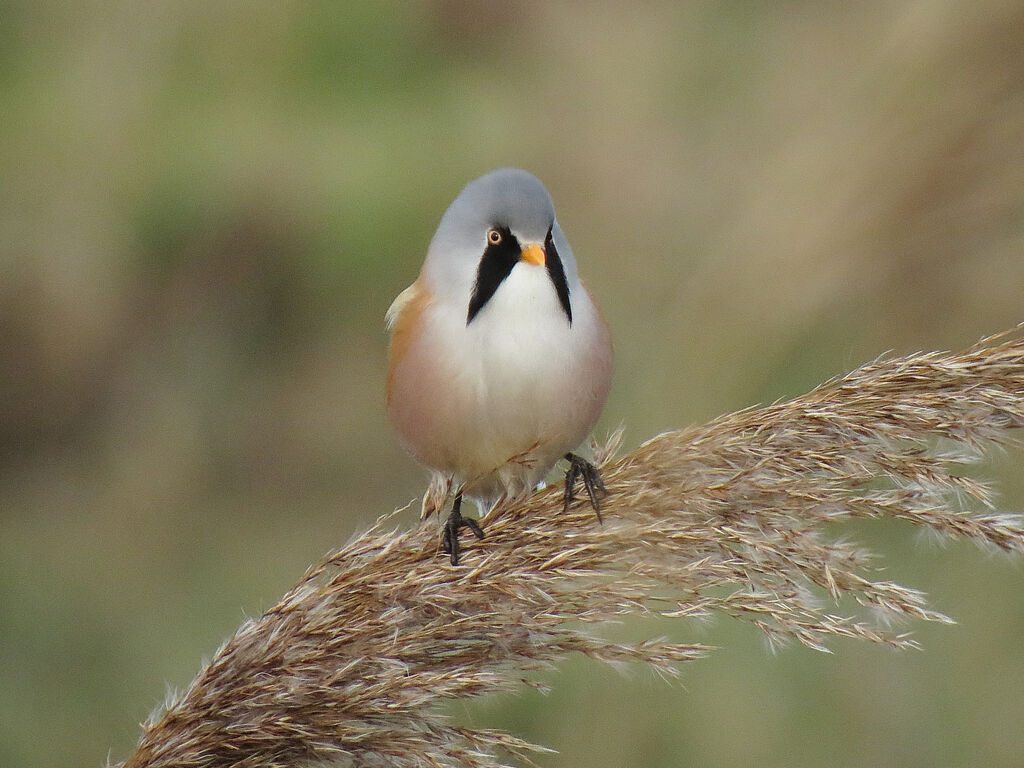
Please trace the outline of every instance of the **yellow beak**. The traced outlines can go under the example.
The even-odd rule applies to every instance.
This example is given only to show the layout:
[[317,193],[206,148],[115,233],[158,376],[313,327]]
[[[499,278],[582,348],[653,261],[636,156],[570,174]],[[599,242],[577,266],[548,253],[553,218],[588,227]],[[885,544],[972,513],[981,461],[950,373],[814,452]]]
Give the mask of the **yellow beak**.
[[546,256],[543,247],[538,244],[530,244],[523,247],[521,253],[521,260],[534,265],[543,266],[546,264]]

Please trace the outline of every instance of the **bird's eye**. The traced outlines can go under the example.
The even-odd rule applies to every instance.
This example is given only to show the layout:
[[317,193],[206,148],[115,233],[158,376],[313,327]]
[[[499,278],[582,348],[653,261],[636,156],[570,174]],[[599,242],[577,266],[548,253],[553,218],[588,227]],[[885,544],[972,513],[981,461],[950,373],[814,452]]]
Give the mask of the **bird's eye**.
[[503,238],[501,232],[496,229],[490,229],[487,234],[487,238],[488,242],[492,245],[498,245],[502,242]]

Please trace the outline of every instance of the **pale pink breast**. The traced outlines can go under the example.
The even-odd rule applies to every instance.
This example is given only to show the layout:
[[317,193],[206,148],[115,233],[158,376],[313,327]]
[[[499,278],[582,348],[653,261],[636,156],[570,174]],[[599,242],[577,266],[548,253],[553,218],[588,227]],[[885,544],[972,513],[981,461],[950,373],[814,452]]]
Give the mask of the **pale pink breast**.
[[405,449],[430,469],[455,476],[457,482],[468,482],[466,494],[493,501],[504,489],[516,493],[531,489],[563,454],[576,448],[591,431],[603,408],[611,382],[612,356],[610,333],[595,306],[584,301],[573,329],[559,338],[553,330],[541,328],[541,340],[552,345],[509,349],[505,334],[497,345],[492,338],[467,329],[463,318],[415,297],[407,303],[394,327],[388,381],[387,411]]

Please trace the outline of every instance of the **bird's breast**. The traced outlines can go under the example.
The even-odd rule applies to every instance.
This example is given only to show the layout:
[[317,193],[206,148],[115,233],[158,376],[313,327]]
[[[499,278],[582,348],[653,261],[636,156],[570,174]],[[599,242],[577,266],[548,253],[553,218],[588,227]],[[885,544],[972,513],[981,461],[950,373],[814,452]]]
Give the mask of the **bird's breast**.
[[388,410],[408,449],[427,466],[465,479],[492,470],[522,452],[537,451],[540,477],[561,454],[578,446],[593,426],[606,398],[611,372],[611,350],[607,330],[581,285],[577,284],[571,325],[544,267],[519,263],[469,324],[466,320],[466,307],[435,300],[423,309],[419,333],[411,340],[402,361],[392,366],[393,391]]
[[565,355],[570,355],[582,334],[575,332],[559,302],[555,289],[544,268],[520,263],[514,269],[482,311],[464,328],[467,356],[476,361],[485,387],[483,395],[501,399],[519,392],[530,398],[547,388],[547,384],[558,380],[565,369]]

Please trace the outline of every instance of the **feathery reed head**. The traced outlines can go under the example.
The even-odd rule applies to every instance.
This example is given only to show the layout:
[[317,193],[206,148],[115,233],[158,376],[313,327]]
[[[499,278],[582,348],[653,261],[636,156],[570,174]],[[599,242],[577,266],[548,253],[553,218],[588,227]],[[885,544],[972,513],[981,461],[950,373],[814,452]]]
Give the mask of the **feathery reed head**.
[[[574,651],[602,661],[640,661],[668,674],[708,649],[656,639],[628,645],[608,642],[590,627],[609,618],[656,612],[673,617],[719,612],[755,623],[774,641],[794,639],[819,650],[838,635],[903,647],[913,641],[888,629],[887,616],[949,621],[927,607],[921,592],[871,578],[869,552],[831,536],[829,524],[847,517],[896,517],[950,536],[968,537],[1014,553],[1024,551],[1024,531],[1017,520],[994,511],[988,487],[956,471],[1024,424],[1024,341],[1019,334],[986,340],[960,354],[928,353],[879,360],[792,400],[727,415],[705,425],[659,435],[620,459],[611,459],[614,443],[597,453],[607,489],[602,526],[584,501],[561,514],[561,488],[550,488],[491,513],[484,542],[468,541],[460,567],[450,568],[431,524],[408,530],[389,529],[390,515],[314,568],[267,613],[244,623],[180,697],[152,719],[124,768],[147,766],[277,766],[332,758],[360,765],[497,767],[497,752],[523,754],[533,747],[508,734],[454,727],[437,711],[438,700],[510,689],[520,684],[523,671],[543,667]],[[851,597],[864,609],[851,616],[828,611],[842,597]]]

